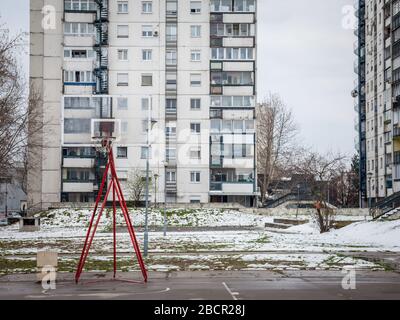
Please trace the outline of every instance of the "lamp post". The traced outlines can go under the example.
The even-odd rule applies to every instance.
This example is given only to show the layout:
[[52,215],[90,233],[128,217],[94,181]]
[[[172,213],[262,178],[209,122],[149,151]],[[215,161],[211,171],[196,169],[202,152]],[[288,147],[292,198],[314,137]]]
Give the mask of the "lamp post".
[[368,192],[369,190],[367,197],[368,195],[368,206],[370,210],[372,205],[371,203],[372,197],[371,199],[372,195],[371,189],[372,191],[371,184],[371,179],[373,175],[370,171],[368,174]]
[[296,221],[298,218],[298,213],[300,201],[300,184],[297,184],[297,204],[296,217]]
[[[371,202],[372,198],[371,185],[371,179],[373,175],[372,172],[368,172],[368,193],[367,191],[368,202],[369,214],[371,214],[371,209],[372,205]],[[365,215],[365,220],[367,220],[367,218]]]
[[150,143],[150,132],[153,126],[157,121],[153,120],[152,120],[151,116],[152,106],[152,99],[150,96],[149,98],[148,117],[147,121],[147,125],[146,132],[147,130],[146,145],[147,149],[146,156],[146,184],[145,203],[146,207],[145,208],[145,220],[144,243],[144,248],[143,253],[146,258],[148,254],[148,219],[149,197],[149,168],[150,148],[151,144]]
[[154,200],[155,208],[157,208],[157,181],[159,177],[159,175],[158,174],[154,174],[155,185]]
[[164,172],[165,176],[164,181],[165,179],[164,188],[164,219],[163,228],[163,232],[164,238],[167,234],[167,221],[166,208],[167,194],[166,190],[167,178],[167,171],[168,163],[167,161],[163,161],[164,165]]

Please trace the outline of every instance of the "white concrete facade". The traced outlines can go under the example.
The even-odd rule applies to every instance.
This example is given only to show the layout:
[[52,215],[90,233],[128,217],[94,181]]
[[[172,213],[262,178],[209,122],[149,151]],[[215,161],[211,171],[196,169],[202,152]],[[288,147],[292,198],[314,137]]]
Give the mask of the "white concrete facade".
[[[150,133],[151,154],[150,169],[152,180],[151,201],[184,203],[197,202],[203,203],[236,201],[251,206],[257,193],[255,158],[255,123],[254,110],[256,98],[255,80],[256,76],[256,9],[254,0],[217,1],[213,0],[192,1],[186,0],[124,0],[33,0],[31,6],[31,82],[37,85],[43,97],[43,116],[46,123],[42,134],[35,138],[43,142],[40,152],[31,152],[32,161],[42,164],[31,170],[28,180],[28,206],[44,208],[61,201],[72,202],[90,202],[94,200],[104,163],[94,148],[93,137],[98,121],[115,121],[119,139],[113,144],[118,174],[124,186],[132,170],[146,171],[145,153],[149,113],[155,122]],[[53,28],[43,29],[42,20],[50,9],[55,7]]]

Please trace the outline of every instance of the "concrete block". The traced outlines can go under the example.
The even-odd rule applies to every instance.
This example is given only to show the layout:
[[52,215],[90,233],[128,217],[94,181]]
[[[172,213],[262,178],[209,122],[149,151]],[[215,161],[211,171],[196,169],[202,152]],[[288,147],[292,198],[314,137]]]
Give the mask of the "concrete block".
[[32,232],[39,231],[40,229],[40,218],[36,217],[24,217],[19,219],[19,231],[22,232]]

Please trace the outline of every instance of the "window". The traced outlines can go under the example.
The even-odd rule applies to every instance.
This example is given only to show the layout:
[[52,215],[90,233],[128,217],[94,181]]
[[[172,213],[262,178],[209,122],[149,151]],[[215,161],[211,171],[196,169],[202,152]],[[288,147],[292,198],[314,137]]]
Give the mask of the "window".
[[152,59],[152,50],[150,49],[143,49],[142,52],[142,60],[145,61],[151,61]]
[[210,34],[213,36],[222,37],[220,36],[239,37],[253,36],[255,31],[254,27],[253,26],[252,28],[250,24],[240,23],[229,23],[225,24],[221,23],[212,23],[210,29]]
[[201,128],[201,127],[200,123],[191,123],[190,125],[191,133],[200,134]]
[[166,12],[168,16],[176,16],[177,14],[177,1],[171,2],[172,1],[167,1],[166,4]]
[[192,171],[194,172],[190,172],[190,181],[193,183],[200,183],[201,181],[201,173],[197,171]]
[[120,38],[128,38],[129,36],[129,26],[127,25],[117,25],[117,37]]
[[64,109],[92,109],[93,107],[90,102],[90,98],[88,97],[64,97]]
[[199,50],[192,50],[191,53],[191,61],[197,62],[201,60],[201,51]]
[[142,98],[141,101],[141,107],[143,111],[148,111],[149,109],[149,98]]
[[151,147],[150,150],[150,154],[148,154],[149,148],[146,146],[142,146],[141,149],[141,159],[147,159],[148,155],[150,159],[151,157]]
[[171,112],[175,113],[177,109],[177,100],[175,99],[166,99],[166,110],[167,112]]
[[189,151],[190,159],[201,159],[201,151],[199,147],[194,147],[196,148],[191,148]]
[[118,11],[116,11],[120,14],[124,14],[128,13],[128,1],[118,1],[117,6],[118,4]]
[[177,63],[177,51],[175,50],[167,50],[166,53],[166,64],[169,65],[176,65]]
[[152,13],[152,2],[150,1],[142,1],[142,13]]
[[172,160],[176,160],[176,148],[166,148],[166,159],[167,161]]
[[166,171],[166,182],[176,182],[176,171]]
[[119,49],[118,52],[118,60],[123,61],[127,61],[128,59],[128,50],[126,49]]
[[74,119],[70,119],[66,118],[65,120],[64,118],[64,133],[67,134],[75,134],[86,133],[90,133],[91,129],[91,119],[80,119],[76,118]]
[[237,12],[254,12],[255,10],[255,0],[235,0],[234,5],[234,11]]
[[64,175],[64,180],[67,181],[90,181],[91,172],[87,169],[65,169],[67,170],[63,170],[66,174],[66,178]]
[[152,37],[153,35],[153,27],[150,25],[145,25],[143,26],[142,27],[142,37]]
[[192,110],[199,110],[201,107],[201,99],[199,98],[192,98],[190,101],[190,106]]
[[64,83],[89,83],[89,84],[93,82],[93,75],[92,71],[64,71]]
[[191,28],[191,37],[193,38],[197,38],[201,37],[201,26],[197,25],[192,25]]
[[166,28],[166,40],[169,41],[176,41],[177,39],[177,26],[175,25],[168,24]]
[[197,87],[201,86],[201,74],[190,74],[190,85],[193,87]]
[[211,51],[211,59],[216,60],[254,60],[254,49],[252,48],[212,48]]
[[232,72],[229,71],[225,72],[211,72],[211,84],[214,85],[254,85],[254,73],[252,72]]
[[190,4],[190,13],[193,14],[197,14],[201,13],[201,5],[202,5],[201,1],[191,1]]
[[94,0],[65,0],[64,5],[65,11],[95,11],[97,10],[97,6]]
[[231,12],[232,10],[232,1],[230,0],[211,0],[211,11],[214,12]]
[[144,86],[151,86],[153,85],[152,76],[151,74],[142,74],[141,79],[141,85]]
[[94,25],[92,24],[87,23],[69,22],[65,22],[64,25],[64,34],[70,36],[91,36],[95,35]]
[[69,49],[65,49],[64,52],[64,58],[82,59],[93,58],[95,57],[95,54],[93,50],[83,50]]
[[117,101],[117,106],[119,110],[127,110],[128,108],[128,98],[118,98]]
[[117,73],[117,86],[128,86],[128,73]]
[[127,147],[117,147],[117,158],[127,158]]

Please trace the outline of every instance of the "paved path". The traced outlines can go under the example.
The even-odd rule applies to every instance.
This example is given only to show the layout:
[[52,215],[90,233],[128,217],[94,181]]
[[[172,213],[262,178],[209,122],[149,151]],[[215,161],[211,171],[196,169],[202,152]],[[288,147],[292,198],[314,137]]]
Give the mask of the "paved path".
[[[341,284],[344,275],[340,272],[328,271],[297,271],[280,273],[265,271],[239,271],[235,272],[224,271],[220,272],[173,272],[169,273],[155,272],[150,272],[150,281],[146,284],[107,280],[111,275],[88,273],[84,274],[81,281],[77,286],[73,281],[73,274],[69,273],[59,274],[56,290],[43,290],[40,284],[35,283],[35,275],[13,275],[0,277],[0,299],[130,299],[139,300],[143,299],[158,300],[203,300],[292,299],[318,300],[331,299],[400,299],[400,274],[389,272],[376,272],[358,271],[356,277],[356,290],[344,290]],[[139,274],[134,273],[119,274],[127,279],[140,279]]]

